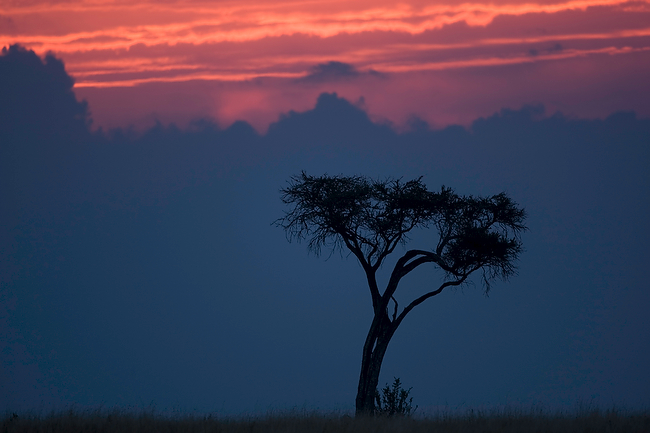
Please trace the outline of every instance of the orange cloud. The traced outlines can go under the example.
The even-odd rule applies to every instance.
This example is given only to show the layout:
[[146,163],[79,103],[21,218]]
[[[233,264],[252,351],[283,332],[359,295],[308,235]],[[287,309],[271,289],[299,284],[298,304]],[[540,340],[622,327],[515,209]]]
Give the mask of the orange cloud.
[[[19,43],[61,53],[104,49],[109,50],[126,49],[138,44],[149,46],[164,44],[202,44],[234,41],[241,42],[299,34],[326,38],[341,34],[353,34],[367,32],[399,32],[413,35],[463,22],[470,26],[486,26],[499,16],[516,16],[528,14],[551,13],[602,6],[630,6],[627,2],[616,0],[576,0],[550,4],[528,3],[501,4],[483,3],[442,4],[420,8],[406,4],[393,4],[350,10],[345,8],[350,2],[320,2],[330,6],[326,9],[312,10],[313,2],[297,2],[272,4],[248,2],[238,5],[214,5],[199,3],[174,3],[161,5],[142,2],[135,4],[116,4],[112,2],[87,2],[64,4],[5,7],[0,10],[0,14],[11,17],[20,24],[13,34],[1,34],[2,44]],[[41,15],[53,14],[57,16],[57,25],[43,32],[40,25]],[[58,15],[70,17],[80,15],[74,19],[68,18],[69,32],[65,29],[66,19]],[[131,18],[140,15],[141,21]]]
[[[650,46],[650,0],[522,0],[463,1],[447,0],[433,4],[427,0],[247,0],[230,1],[174,0],[164,2],[121,0],[81,0],[64,2],[5,0],[0,7],[0,47],[18,43],[43,54],[51,50],[64,60],[67,70],[76,80],[76,89],[122,89],[157,83],[172,86],[185,82],[244,83],[258,79],[283,89],[267,99],[266,106],[293,92],[285,86],[310,90],[309,98],[317,87],[329,91],[345,88],[345,94],[358,97],[362,87],[367,94],[373,86],[389,86],[388,80],[404,83],[398,76],[414,73],[430,73],[523,65],[540,68],[545,64],[616,55],[617,59],[646,54]],[[345,84],[318,84],[298,79],[309,74],[313,67],[331,61],[347,64],[361,72],[376,71],[390,76],[383,84],[364,73]],[[246,89],[247,95],[234,107],[219,106],[218,113],[231,117],[238,113],[255,113],[259,117],[260,95],[269,92]],[[236,91],[230,90],[228,101],[239,101]],[[250,110],[239,105],[258,104]]]

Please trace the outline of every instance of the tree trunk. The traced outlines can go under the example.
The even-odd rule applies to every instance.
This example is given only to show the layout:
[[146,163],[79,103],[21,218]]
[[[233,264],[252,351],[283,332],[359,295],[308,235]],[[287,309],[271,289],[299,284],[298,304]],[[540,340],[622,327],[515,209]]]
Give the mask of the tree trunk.
[[375,316],[364,345],[359,383],[356,399],[356,416],[371,416],[375,414],[375,399],[382,362],[389,342],[395,330],[387,315],[385,313],[380,317]]

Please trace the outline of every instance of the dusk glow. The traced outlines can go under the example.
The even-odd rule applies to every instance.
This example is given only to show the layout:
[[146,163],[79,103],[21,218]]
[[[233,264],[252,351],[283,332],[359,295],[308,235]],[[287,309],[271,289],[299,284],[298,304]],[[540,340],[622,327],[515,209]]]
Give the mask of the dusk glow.
[[[201,414],[245,417],[288,410],[347,413],[372,407],[374,390],[399,377],[419,407],[416,415],[479,414],[513,408],[517,414],[582,410],[591,429],[592,407],[616,421],[620,409],[650,409],[650,284],[647,273],[650,252],[650,0],[440,0],[0,0],[0,425],[21,426],[23,415],[67,408]],[[321,257],[309,252],[305,221],[330,224],[314,233],[342,236],[324,244]],[[277,227],[291,203],[307,203],[287,226]],[[285,198],[290,178],[294,182],[293,202]],[[498,277],[485,297],[485,277]],[[637,431],[606,424],[611,431]],[[331,241],[343,251],[329,251]]]
[[[421,1],[296,1],[276,2],[247,0],[235,2],[182,1],[161,3],[151,2],[78,1],[74,2],[4,2],[0,9],[0,46],[20,44],[42,55],[51,51],[65,61],[67,71],[75,78],[77,95],[89,101],[96,126],[124,126],[128,116],[133,123],[155,112],[160,120],[183,122],[190,112],[193,117],[214,117],[224,126],[238,119],[249,120],[262,131],[285,109],[305,109],[311,107],[320,91],[336,91],[354,100],[363,97],[369,114],[401,125],[414,115],[434,124],[466,123],[480,115],[489,115],[505,104],[514,108],[529,103],[544,103],[550,110],[559,109],[587,117],[602,116],[616,109],[634,109],[643,114],[650,114],[650,104],[645,98],[633,98],[639,87],[648,88],[647,80],[640,80],[633,69],[650,64],[650,1],[630,2],[611,0],[532,2],[450,2],[433,4]],[[173,94],[179,82],[204,81],[193,92],[199,100],[210,94],[212,101],[180,108],[169,102],[135,110],[133,101],[124,101],[124,107],[108,106],[115,88],[158,83],[165,84],[154,92]],[[523,66],[531,88],[522,96],[520,88],[504,89],[496,102],[479,108],[474,101],[493,100],[487,85],[467,91],[481,76],[498,74],[502,83],[509,83],[521,76]],[[628,105],[602,98],[603,86],[611,78],[608,63],[622,64],[633,62],[637,67],[614,72],[623,84],[621,91],[631,95]],[[351,65],[358,75],[345,77],[333,74],[317,83],[305,79],[316,65],[337,62]],[[248,104],[240,101],[238,110],[220,102],[234,91],[247,100],[252,91],[258,95]],[[585,107],[575,100],[588,93],[599,95],[600,102]],[[417,82],[419,98],[399,97],[409,92],[413,82]],[[138,88],[131,96],[140,100],[154,90]],[[441,76],[439,71],[448,71],[466,74],[465,78]],[[568,84],[579,74],[582,90]],[[261,108],[259,99],[273,101],[273,107]],[[547,88],[551,83],[558,95],[549,95]],[[390,94],[390,108],[381,100]],[[560,69],[556,75],[548,75],[549,69]],[[433,108],[423,98],[436,101]]]

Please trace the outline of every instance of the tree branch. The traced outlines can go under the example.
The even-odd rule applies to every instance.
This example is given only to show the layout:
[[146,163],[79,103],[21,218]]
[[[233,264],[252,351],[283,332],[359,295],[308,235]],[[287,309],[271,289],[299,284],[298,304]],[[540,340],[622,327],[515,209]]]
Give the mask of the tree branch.
[[448,273],[457,277],[463,276],[457,272],[458,271],[445,264],[441,257],[437,254],[432,252],[420,250],[409,250],[399,259],[394,268],[385,292],[383,296],[387,300],[394,295],[399,283],[403,277],[419,266],[425,263],[435,263],[443,270]]
[[426,251],[418,250],[411,250],[423,257],[420,257],[411,261],[404,266],[402,270],[402,276],[407,274],[422,264],[432,262],[437,264],[443,270],[448,273],[456,276],[460,276],[458,271],[447,265],[441,257],[441,256],[436,253]]
[[341,236],[347,248],[356,256],[365,272],[371,295],[374,310],[376,312],[381,302],[381,297],[375,275],[375,270],[365,258],[362,251],[356,242],[353,244],[346,236]]
[[435,290],[427,293],[421,296],[410,303],[399,315],[396,320],[393,320],[393,327],[398,327],[407,314],[414,308],[426,300],[441,293],[446,287],[453,286],[458,286],[462,284],[467,278],[469,275],[468,273],[458,280],[444,282],[437,290]]

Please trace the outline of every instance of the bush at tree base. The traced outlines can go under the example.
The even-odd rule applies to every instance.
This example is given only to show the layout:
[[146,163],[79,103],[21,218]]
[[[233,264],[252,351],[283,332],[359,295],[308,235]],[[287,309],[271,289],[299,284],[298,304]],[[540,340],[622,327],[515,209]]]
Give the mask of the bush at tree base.
[[401,382],[399,378],[394,378],[392,388],[387,384],[382,390],[381,394],[376,390],[376,413],[379,415],[384,415],[389,417],[400,416],[409,416],[417,409],[417,405],[413,410],[412,403],[413,397],[409,398],[409,395],[412,388],[404,389],[401,386]]

